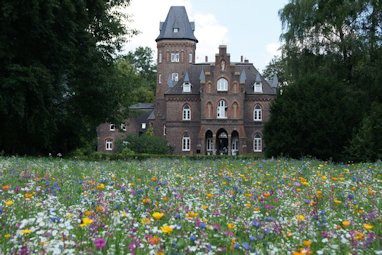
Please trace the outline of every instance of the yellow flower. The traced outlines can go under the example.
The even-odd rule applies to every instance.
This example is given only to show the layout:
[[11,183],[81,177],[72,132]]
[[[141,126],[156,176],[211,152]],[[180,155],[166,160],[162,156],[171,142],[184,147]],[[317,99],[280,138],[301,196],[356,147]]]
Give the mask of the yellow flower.
[[311,246],[312,242],[310,240],[306,240],[303,242],[304,246],[308,247]]
[[204,210],[208,209],[208,206],[206,205],[202,205],[202,209]]
[[33,231],[29,229],[24,229],[22,231],[21,229],[21,233],[24,235],[29,234]]
[[304,215],[297,215],[296,217],[298,221],[304,221],[305,219]]
[[227,225],[229,229],[234,229],[236,226],[232,223],[228,223]]
[[160,220],[164,215],[164,213],[156,212],[155,211],[152,215],[152,217],[156,220]]
[[82,227],[86,227],[92,223],[94,221],[92,219],[85,217],[82,219],[82,223],[79,225]]
[[101,190],[105,189],[105,185],[102,183],[98,185],[97,186],[97,190]]
[[321,178],[323,181],[327,180],[327,177],[325,176],[321,176]]
[[5,234],[4,237],[6,239],[8,239],[12,236],[9,234]]
[[370,230],[373,229],[373,225],[369,224],[364,224],[363,226],[366,230]]
[[5,201],[5,205],[7,206],[11,206],[15,203],[13,201],[9,200],[7,201]]
[[166,196],[161,199],[166,202],[169,201],[169,198]]
[[154,176],[154,177],[151,178],[151,181],[155,182],[159,179],[158,178]]
[[340,204],[343,203],[339,200],[335,199],[334,202],[336,204]]
[[207,196],[207,198],[211,198],[215,196],[214,195],[210,193],[208,193]]
[[187,218],[194,218],[198,216],[198,213],[196,213],[192,211],[191,211],[187,213]]
[[362,232],[358,232],[357,230],[356,234],[355,239],[359,241],[359,240],[363,240],[365,236],[364,235]]
[[342,224],[344,228],[348,228],[346,227],[350,226],[350,224],[351,224],[349,220],[346,220],[342,221]]
[[24,196],[25,199],[29,199],[33,197],[33,194],[29,193],[25,193]]
[[141,224],[146,225],[144,224],[149,224],[150,223],[150,219],[148,218],[142,218],[141,220]]
[[96,211],[99,212],[103,212],[105,210],[103,206],[99,205],[97,206],[96,207]]
[[149,198],[145,198],[141,201],[145,204],[149,204],[151,201],[151,199]]
[[171,233],[173,230],[174,229],[170,226],[164,225],[166,226],[162,226],[161,229],[161,231],[164,233]]
[[247,207],[251,207],[251,203],[246,203],[245,206]]

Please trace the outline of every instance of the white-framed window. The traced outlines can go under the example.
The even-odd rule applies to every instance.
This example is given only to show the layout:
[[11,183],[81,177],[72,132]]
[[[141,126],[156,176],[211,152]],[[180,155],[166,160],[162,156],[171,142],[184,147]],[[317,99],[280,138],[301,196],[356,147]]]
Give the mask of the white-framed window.
[[186,104],[185,106],[184,104],[183,111],[183,115],[182,119],[185,120],[191,120],[191,110],[190,106]]
[[184,82],[183,85],[183,92],[191,92],[191,84],[188,82]]
[[255,82],[254,87],[254,92],[257,93],[262,93],[263,92],[262,87],[262,83],[260,82]]
[[257,132],[254,137],[253,146],[254,153],[255,152],[262,152],[262,139],[261,137]]
[[106,139],[105,142],[105,148],[108,152],[109,151],[113,150],[113,140],[111,139]]
[[207,151],[213,151],[213,138],[207,138]]
[[187,133],[183,136],[182,141],[182,151],[190,151],[190,138],[188,134]]
[[254,108],[253,115],[254,121],[262,121],[262,108],[258,103]]
[[179,31],[179,28],[173,28],[173,32],[176,33],[180,32]]
[[228,91],[228,81],[226,79],[222,78],[218,80],[217,85],[217,91]]
[[192,63],[193,59],[193,54],[191,53],[189,53],[189,63]]
[[110,132],[111,131],[115,131],[115,124],[110,124],[109,127]]
[[160,73],[158,76],[158,83],[161,84],[162,82],[162,76]]
[[179,77],[178,73],[172,73],[172,77],[171,75],[173,81],[177,81],[176,82],[178,81],[178,77]]
[[126,125],[123,123],[122,122],[120,126],[121,130],[126,131],[127,129],[126,130]]
[[160,63],[162,63],[162,54],[163,53],[159,52],[158,61]]
[[141,126],[142,129],[146,129],[146,123],[142,123]]
[[163,136],[166,136],[167,130],[166,129],[166,125],[164,125],[163,128]]
[[224,100],[220,100],[218,104],[217,111],[217,118],[227,118],[227,105],[225,101]]
[[180,56],[179,55],[181,54],[177,53],[171,53],[171,62],[179,62]]

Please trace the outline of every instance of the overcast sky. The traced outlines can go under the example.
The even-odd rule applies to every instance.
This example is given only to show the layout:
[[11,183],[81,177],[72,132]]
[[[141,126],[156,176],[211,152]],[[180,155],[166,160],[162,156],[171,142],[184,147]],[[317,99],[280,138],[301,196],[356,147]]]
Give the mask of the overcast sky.
[[128,24],[129,28],[134,28],[139,30],[140,34],[131,38],[129,42],[125,45],[124,51],[129,51],[141,46],[147,46],[151,48],[156,52],[156,44],[155,40],[159,33],[159,22],[164,21],[171,5],[181,5],[185,6],[190,20],[195,22],[196,27],[195,31],[195,35],[199,42],[196,51],[197,62],[204,62],[206,55],[211,62],[218,51],[218,46],[222,44],[227,45],[227,49],[231,56],[231,61],[237,62],[243,56],[256,66],[257,70],[262,71],[275,54],[280,54],[277,50],[280,45],[281,24],[278,13],[289,0],[175,0],[132,0],[131,5],[125,9],[131,20]]

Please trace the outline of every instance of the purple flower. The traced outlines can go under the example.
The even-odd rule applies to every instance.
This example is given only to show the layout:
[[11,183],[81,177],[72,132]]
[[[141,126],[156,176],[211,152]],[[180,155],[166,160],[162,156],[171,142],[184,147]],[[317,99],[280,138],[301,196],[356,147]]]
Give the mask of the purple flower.
[[21,255],[28,255],[29,253],[28,248],[26,246],[22,246],[19,253]]
[[252,222],[252,226],[257,227],[255,228],[259,228],[261,225],[261,223],[255,220]]
[[102,249],[106,246],[106,242],[104,238],[96,238],[94,241],[94,243],[97,249]]
[[242,245],[245,250],[250,250],[251,248],[251,247],[247,242],[243,242]]
[[351,199],[349,200],[354,199],[354,195],[352,194],[348,194],[348,199]]

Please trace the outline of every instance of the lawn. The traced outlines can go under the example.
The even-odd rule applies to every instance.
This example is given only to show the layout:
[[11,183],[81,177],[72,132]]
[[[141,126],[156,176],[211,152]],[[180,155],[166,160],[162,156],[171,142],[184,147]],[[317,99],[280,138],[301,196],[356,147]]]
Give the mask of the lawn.
[[108,161],[90,162],[59,159],[4,158],[0,159],[0,254],[212,254],[382,254],[382,162],[344,165],[311,160],[269,160],[257,161],[226,159],[219,160],[155,159],[143,161]]

